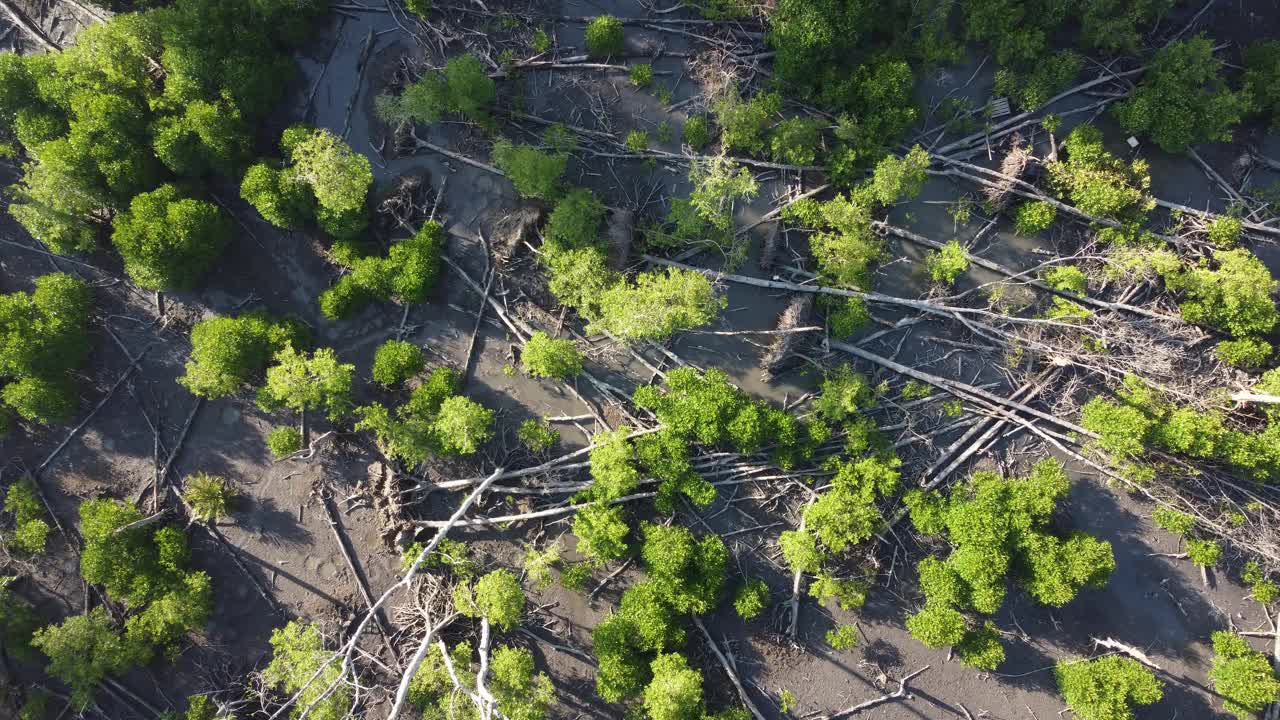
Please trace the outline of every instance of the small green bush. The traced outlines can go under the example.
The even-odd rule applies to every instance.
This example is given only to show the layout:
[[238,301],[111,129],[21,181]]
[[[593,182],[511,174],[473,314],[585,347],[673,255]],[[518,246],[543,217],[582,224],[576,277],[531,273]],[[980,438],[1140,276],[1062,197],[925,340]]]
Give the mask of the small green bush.
[[430,70],[402,92],[399,97],[381,96],[376,100],[376,110],[383,119],[393,123],[408,122],[435,123],[444,113],[456,113],[473,122],[487,124],[490,119],[489,112],[497,97],[495,80],[489,78],[483,63],[474,55],[469,53],[451,58],[443,71]]
[[518,625],[526,603],[525,595],[517,577],[506,569],[499,569],[482,576],[472,588],[461,584],[455,589],[454,604],[459,613],[473,617],[484,617],[498,630],[509,631]]
[[546,589],[553,583],[552,568],[561,561],[562,547],[560,540],[556,539],[545,544],[540,551],[534,544],[526,545],[523,563],[526,577],[533,586],[539,589]]
[[8,541],[9,545],[20,552],[29,555],[36,555],[44,552],[50,527],[45,518],[45,509],[39,498],[36,486],[30,476],[24,476],[12,484],[5,493],[3,509],[14,516],[15,531]]
[[389,339],[380,346],[375,353],[371,376],[374,381],[385,387],[391,387],[402,383],[423,370],[425,366],[425,359],[422,350],[412,343]]
[[840,651],[852,650],[857,645],[858,637],[857,627],[849,624],[842,624],[831,630],[826,633],[826,639],[827,643],[833,650]]
[[270,642],[272,649],[271,661],[262,672],[262,677],[268,686],[276,688],[290,695],[300,693],[290,712],[290,717],[299,718],[306,709],[310,709],[308,717],[318,720],[343,720],[352,702],[352,689],[347,685],[339,681],[341,674],[340,660],[324,647],[324,639],[318,627],[294,620],[284,627],[273,631]]
[[599,317],[588,326],[588,332],[606,331],[623,340],[632,341],[647,339],[664,340],[679,332],[710,323],[727,304],[725,299],[718,296],[710,279],[704,274],[690,270],[672,268],[667,270],[642,273],[636,277],[634,283],[620,282],[605,290],[599,299]]
[[31,646],[33,635],[43,622],[36,613],[31,603],[18,595],[8,587],[15,578],[11,576],[0,575],[0,637],[9,656],[23,663],[35,665],[40,661],[39,653]]
[[938,282],[948,285],[953,285],[958,277],[967,270],[970,264],[967,251],[958,240],[950,240],[940,249],[929,253],[926,259],[926,264],[930,275],[934,282]]
[[635,64],[630,67],[629,72],[629,79],[632,84],[639,88],[647,88],[652,84],[654,76],[651,64]]
[[1029,201],[1020,205],[1017,211],[1015,219],[1015,229],[1018,235],[1031,236],[1048,229],[1055,221],[1057,209],[1054,205],[1044,201]]
[[609,15],[595,17],[587,26],[585,33],[585,44],[590,55],[602,58],[622,53],[624,47],[624,28],[621,21]]
[[1242,221],[1238,217],[1223,215],[1215,218],[1207,224],[1207,232],[1209,243],[1216,248],[1229,249],[1236,247],[1242,228]]
[[547,422],[530,419],[521,422],[517,432],[517,439],[533,453],[543,453],[554,447],[560,440],[560,435]]
[[1241,579],[1251,587],[1251,594],[1255,600],[1264,605],[1268,605],[1280,597],[1280,586],[1269,579],[1259,564],[1255,561],[1247,561],[1242,569]]
[[781,111],[782,99],[778,93],[761,93],[746,101],[735,91],[730,91],[712,104],[721,132],[721,141],[726,151],[741,151],[753,154],[762,154],[766,148],[765,134],[774,117]]
[[1157,50],[1147,74],[1128,99],[1114,106],[1114,115],[1126,131],[1147,135],[1165,152],[1178,153],[1199,142],[1229,139],[1231,127],[1237,124],[1249,107],[1249,95],[1231,90],[1219,76],[1223,63],[1213,56],[1213,42],[1203,36],[1188,40],[1173,42]]
[[682,137],[684,144],[688,145],[695,150],[701,150],[711,141],[711,129],[710,122],[705,116],[691,116],[685,123],[682,130]]
[[242,180],[240,188],[241,198],[254,207],[264,219],[273,225],[285,229],[296,229],[315,216],[315,200],[307,184],[296,179],[296,171],[292,168],[278,168],[273,162],[261,161],[249,167]]
[[303,443],[302,431],[294,426],[280,426],[272,430],[267,437],[267,446],[273,457],[279,459],[286,457],[301,450]]
[[1133,659],[1111,655],[1089,661],[1080,660],[1059,662],[1054,670],[1059,691],[1074,714],[1084,720],[1134,720],[1133,705],[1153,705],[1163,697],[1162,684],[1151,671]]
[[1222,557],[1222,548],[1216,541],[1190,538],[1186,540],[1187,553],[1193,564],[1202,567],[1214,567],[1219,563]]
[[756,618],[768,607],[770,594],[768,585],[762,580],[758,578],[751,578],[739,587],[734,602],[734,607],[740,617],[745,620],[750,620]]
[[323,315],[332,320],[347,318],[371,302],[387,302],[396,299],[404,303],[424,303],[438,281],[443,263],[442,258],[446,243],[442,226],[438,222],[429,221],[424,223],[413,236],[393,244],[385,257],[373,256],[361,257],[354,253],[348,253],[349,246],[335,243],[332,253],[335,259],[352,271],[341,277],[335,285],[320,295],[319,302]]
[[779,123],[773,130],[770,140],[771,156],[775,162],[796,165],[812,165],[816,160],[821,137],[818,121],[811,118],[789,118]]
[[197,473],[185,479],[183,497],[191,507],[193,518],[202,522],[211,523],[222,517],[226,517],[229,513],[233,492],[226,479],[204,473]]
[[647,152],[649,148],[649,135],[647,131],[639,130],[631,130],[625,138],[624,145],[633,153],[641,154]]
[[212,203],[183,197],[175,185],[165,185],[156,190],[134,196],[128,211],[115,218],[112,241],[124,259],[126,273],[141,287],[161,290],[174,288],[187,289],[194,287],[221,253],[232,233],[231,222],[222,210]]
[[433,0],[405,0],[405,5],[406,9],[421,18],[426,19],[433,7]]
[[570,380],[583,371],[583,358],[572,339],[555,339],[540,331],[535,331],[526,343],[521,353],[521,359],[525,372],[536,378],[549,378],[561,380]]
[[553,201],[561,196],[560,178],[564,174],[569,154],[555,151],[546,152],[530,145],[516,144],[502,137],[494,145],[492,155],[493,163],[506,174],[521,197]]
[[301,333],[293,323],[275,321],[261,312],[237,317],[213,317],[199,322],[192,328],[191,337],[192,350],[184,375],[177,381],[195,395],[209,399],[215,399],[234,394],[255,381],[275,354],[291,344],[301,340]]
[[593,247],[598,243],[600,226],[604,219],[606,211],[603,203],[588,189],[576,188],[567,193],[551,213],[543,229],[544,243],[544,252],[556,254]]
[[285,407],[297,412],[324,410],[330,421],[335,421],[350,412],[352,406],[351,397],[355,365],[339,363],[335,351],[329,348],[317,349],[310,357],[288,346],[275,355],[275,364],[266,371],[266,384],[257,393],[257,403],[265,412]]
[[1152,513],[1152,520],[1157,526],[1169,532],[1182,536],[1186,535],[1195,526],[1196,520],[1193,515],[1169,508],[1159,507]]
[[67,684],[71,691],[71,701],[75,707],[83,709],[91,704],[94,691],[108,676],[121,674],[139,662],[137,651],[114,630],[105,609],[99,607],[91,610],[88,614],[71,616],[58,625],[51,625],[33,633],[31,644],[47,656],[50,662],[45,671]]
[[571,530],[578,540],[577,550],[582,556],[598,565],[608,561],[618,559],[625,556],[628,550],[627,537],[630,533],[630,526],[627,524],[622,507],[596,503],[580,509],[575,515]]
[[1246,639],[1232,632],[1219,631],[1212,634],[1214,652],[1209,677],[1217,693],[1224,697],[1224,708],[1242,720],[1256,717],[1269,705],[1280,699],[1280,683],[1267,656],[1251,648]]
[[493,437],[492,425],[494,416],[494,412],[463,396],[452,396],[442,403],[434,423],[434,428],[442,453],[446,455],[470,455],[478,451],[481,445]]

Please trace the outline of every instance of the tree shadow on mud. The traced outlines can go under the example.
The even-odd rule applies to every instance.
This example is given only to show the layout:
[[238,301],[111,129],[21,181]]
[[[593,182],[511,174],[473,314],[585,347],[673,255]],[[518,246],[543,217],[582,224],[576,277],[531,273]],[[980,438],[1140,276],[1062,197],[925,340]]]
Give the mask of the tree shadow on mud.
[[239,513],[234,516],[234,525],[247,532],[255,533],[263,542],[274,545],[304,545],[310,543],[313,537],[312,532],[299,522],[296,513],[278,508],[274,497],[242,495],[237,500]]

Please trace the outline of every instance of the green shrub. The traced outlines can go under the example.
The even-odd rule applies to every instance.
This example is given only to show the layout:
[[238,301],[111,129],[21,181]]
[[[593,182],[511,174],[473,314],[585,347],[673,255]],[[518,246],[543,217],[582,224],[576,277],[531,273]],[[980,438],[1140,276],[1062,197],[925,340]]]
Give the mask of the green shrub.
[[623,340],[632,341],[648,339],[664,340],[679,332],[695,328],[711,322],[728,301],[718,296],[710,279],[698,271],[673,269],[640,273],[633,282],[619,282],[603,292],[599,299],[599,319],[593,319],[587,332],[606,331]]
[[711,141],[711,128],[709,120],[703,116],[691,116],[685,123],[682,130],[682,137],[684,144],[688,145],[695,150],[700,150]]
[[1062,144],[1067,160],[1047,163],[1050,184],[1060,195],[1068,198],[1077,208],[1091,215],[1111,218],[1126,222],[1139,222],[1154,203],[1147,194],[1150,183],[1148,164],[1140,159],[1126,164],[1103,148],[1101,131],[1090,125],[1077,125]]
[[51,625],[35,632],[30,643],[47,656],[49,661],[46,671],[66,684],[71,690],[71,701],[75,707],[83,709],[91,705],[94,691],[108,676],[121,674],[138,663],[137,651],[113,629],[105,609],[99,607],[91,610],[88,614],[71,616],[58,625]]
[[360,419],[355,426],[355,430],[372,430],[385,453],[414,467],[434,455],[471,454],[492,436],[493,412],[457,394],[459,382],[457,372],[447,368],[438,368],[431,373],[426,382],[415,388],[408,402],[396,409],[395,414],[379,403],[358,407],[355,412]]
[[649,136],[647,131],[639,130],[630,130],[625,138],[624,145],[633,153],[642,154],[647,152],[649,148]]
[[308,185],[297,178],[297,172],[291,167],[280,169],[273,162],[261,161],[250,166],[244,175],[240,188],[240,197],[254,207],[264,219],[273,225],[285,229],[297,229],[316,215],[315,199]]
[[967,270],[970,264],[967,251],[958,240],[952,240],[944,244],[941,249],[927,253],[926,264],[930,275],[934,282],[938,282],[948,285],[953,285],[958,277]]
[[1232,632],[1220,631],[1212,633],[1214,653],[1209,676],[1216,692],[1224,698],[1224,708],[1242,720],[1255,717],[1269,705],[1280,699],[1280,684],[1267,656],[1251,648],[1246,639]]
[[[492,653],[487,689],[493,694],[500,716],[517,720],[543,720],[555,699],[554,689],[549,678],[543,673],[536,672],[533,658],[529,651],[519,647],[499,646]],[[434,644],[409,685],[408,702],[423,710],[426,717],[451,718],[474,711],[470,701],[459,699],[453,677],[469,686],[475,683],[474,675],[470,669],[473,663],[471,644],[465,641],[457,644],[450,652],[452,673],[443,661],[442,650]]]
[[423,224],[413,236],[393,244],[385,257],[372,256],[361,257],[354,252],[348,253],[350,246],[335,244],[332,252],[334,259],[350,268],[351,272],[341,277],[335,285],[321,294],[319,302],[323,315],[332,320],[347,318],[371,302],[387,302],[396,299],[404,303],[424,303],[438,281],[442,267],[442,258],[446,243],[442,226],[433,220]]
[[275,355],[275,364],[266,371],[266,384],[257,393],[257,403],[265,412],[285,407],[298,412],[323,410],[332,422],[351,412],[352,407],[351,396],[355,365],[339,363],[335,351],[328,348],[316,350],[310,357],[287,346]]
[[1178,308],[1186,321],[1221,329],[1238,339],[1270,333],[1280,320],[1272,295],[1280,285],[1261,262],[1246,249],[1213,252],[1213,266],[1206,262],[1197,267],[1165,275],[1166,286],[1183,295]]
[[630,67],[628,72],[630,82],[635,86],[639,88],[647,88],[652,84],[654,75],[651,64],[635,64]]
[[1216,248],[1227,249],[1234,248],[1238,241],[1242,227],[1242,221],[1238,217],[1223,215],[1215,218],[1207,223],[1207,234],[1210,244]]
[[1056,207],[1048,202],[1040,201],[1029,201],[1020,205],[1017,211],[1015,219],[1015,230],[1019,235],[1028,236],[1034,235],[1051,227],[1056,218]]
[[341,681],[341,663],[334,653],[325,649],[324,640],[317,626],[299,621],[292,621],[284,627],[274,630],[270,642],[272,649],[271,661],[262,672],[262,677],[267,685],[290,695],[300,694],[289,714],[298,719],[306,709],[310,710],[308,717],[318,720],[343,720],[353,700],[351,687]]
[[530,419],[521,422],[517,432],[517,439],[533,453],[543,453],[554,447],[560,440],[560,435],[547,422]]
[[[89,351],[87,327],[92,298],[87,284],[69,275],[55,273],[37,277],[33,293],[16,292],[0,295],[0,402],[26,420],[41,423],[52,423],[66,421],[75,411],[77,397],[74,384],[74,373],[82,367]],[[0,417],[7,419],[4,409],[0,407]]]
[[703,705],[702,675],[697,671],[690,668],[685,657],[677,653],[659,654],[651,664],[652,680],[644,690],[643,705],[651,720],[700,720],[705,717]]
[[502,137],[495,143],[492,153],[493,163],[506,174],[521,197],[552,201],[558,199],[561,193],[560,179],[564,172],[568,161],[568,153],[555,151],[545,152],[533,146],[513,143]]
[[455,589],[454,602],[457,611],[471,617],[483,617],[499,630],[508,631],[518,626],[526,602],[524,592],[517,577],[506,569],[499,569],[482,576],[472,588],[461,584]]
[[1269,342],[1256,338],[1241,338],[1243,339],[1222,341],[1214,347],[1215,354],[1224,362],[1235,367],[1250,369],[1262,367],[1266,363],[1273,353],[1273,347]]
[[309,185],[320,208],[336,213],[356,212],[363,209],[368,191],[374,181],[369,159],[357,152],[335,135],[326,130],[296,125],[285,131],[281,143],[293,165],[295,179]]
[[433,0],[405,0],[405,5],[406,9],[421,18],[426,19],[433,7]]
[[571,530],[578,540],[577,549],[578,553],[597,564],[624,557],[628,550],[627,537],[630,533],[630,528],[626,521],[622,507],[600,503],[594,503],[579,510],[575,515]]
[[390,387],[401,384],[411,377],[422,371],[425,366],[425,360],[422,350],[412,343],[396,340],[388,340],[379,346],[375,354],[371,375],[374,381],[385,387]]
[[536,378],[549,378],[568,381],[583,371],[583,358],[572,339],[555,339],[540,331],[535,331],[526,343],[521,353],[521,359],[525,372]]
[[606,57],[619,54],[624,50],[624,29],[621,21],[609,15],[595,17],[587,26],[585,33],[585,44],[589,54],[595,57]]
[[478,451],[481,446],[494,436],[492,428],[494,412],[464,396],[454,396],[447,399],[441,404],[433,426],[442,455],[471,455]]
[[1114,107],[1114,115],[1126,131],[1147,135],[1164,151],[1174,153],[1181,152],[1197,143],[1213,140],[1229,140],[1231,127],[1238,123],[1248,108],[1249,98],[1245,93],[1231,91],[1219,76],[1223,63],[1214,57],[1212,42],[1203,36],[1189,40],[1173,42],[1157,50],[1146,76],[1128,98]]
[[729,91],[711,105],[721,131],[721,140],[725,151],[740,151],[752,154],[762,154],[766,148],[765,134],[774,117],[781,111],[782,99],[778,93],[761,93],[746,101],[735,91]]
[[842,624],[831,630],[826,633],[826,642],[833,650],[840,651],[852,650],[857,644],[858,636],[857,627],[849,624]]
[[986,620],[981,627],[967,632],[965,636],[956,646],[956,650],[963,664],[987,672],[992,672],[996,670],[1006,657],[1004,648],[1000,640],[1000,632],[992,622]]
[[593,247],[599,242],[599,229],[604,219],[606,210],[602,202],[588,189],[576,188],[567,193],[551,213],[543,229],[544,243],[544,251],[553,254]]
[[1181,536],[1185,535],[1194,528],[1197,519],[1192,515],[1169,508],[1159,507],[1152,513],[1152,520],[1157,526],[1167,531]]
[[399,97],[381,96],[375,101],[379,115],[390,123],[418,122],[435,123],[444,113],[455,113],[473,122],[486,124],[490,121],[489,110],[496,100],[496,83],[488,76],[483,63],[474,55],[469,53],[451,58],[443,71],[430,70],[405,89]]
[[1009,576],[1039,603],[1059,607],[1071,601],[1081,588],[1103,586],[1116,564],[1109,544],[1078,532],[1065,537],[1049,533],[1048,522],[1057,503],[1068,491],[1071,483],[1061,465],[1050,459],[1038,463],[1027,478],[1008,480],[989,472],[974,473],[967,487],[954,491],[949,498],[911,490],[904,499],[914,524],[922,534],[945,534],[954,549],[945,561],[927,557],[918,566],[921,587],[926,597],[925,608],[908,620],[908,629],[921,641],[932,646],[965,644],[971,659],[981,663],[997,662],[1002,653],[993,646],[994,634],[984,626],[970,631],[960,610],[969,609],[982,614],[995,614],[1003,603]]
[[1059,662],[1054,670],[1059,691],[1075,715],[1085,720],[1134,720],[1133,705],[1152,705],[1163,697],[1162,684],[1151,671],[1133,659],[1111,655],[1089,661],[1080,660]]
[[1216,541],[1200,539],[1188,538],[1186,542],[1187,553],[1192,563],[1200,567],[1214,567],[1220,562],[1222,555],[1222,548]]
[[211,400],[234,394],[256,379],[276,353],[301,339],[298,328],[290,323],[273,320],[264,314],[254,313],[236,318],[223,316],[206,319],[194,325],[191,335],[192,353],[186,365],[185,374],[177,380],[194,394]]
[[1052,54],[1033,65],[1029,72],[1021,73],[1006,67],[997,71],[995,78],[995,93],[1013,98],[1019,107],[1027,111],[1037,109],[1050,99],[1071,86],[1083,67],[1085,61],[1079,54],[1071,50],[1064,50]]
[[269,450],[274,458],[279,459],[289,456],[301,450],[303,446],[303,438],[301,430],[294,426],[282,426],[274,428],[268,435],[266,442]]
[[830,332],[833,337],[842,339],[851,337],[861,330],[871,321],[871,317],[864,301],[860,298],[842,298],[836,299],[832,297],[826,304],[829,308],[827,318]]
[[1255,561],[1247,561],[1242,569],[1241,579],[1251,587],[1251,593],[1254,599],[1264,605],[1268,605],[1280,597],[1280,586],[1269,579],[1259,564]]
[[229,514],[233,491],[226,479],[204,473],[197,473],[185,479],[183,497],[187,504],[191,506],[193,518],[209,524]]
[[0,637],[9,656],[23,663],[36,664],[40,659],[31,642],[34,634],[42,622],[31,603],[19,596],[7,586],[15,579],[11,576],[0,575]]
[[526,577],[533,587],[540,589],[546,589],[550,587],[553,581],[552,568],[561,561],[562,545],[558,538],[545,544],[540,551],[534,544],[525,545],[525,553],[522,560]]
[[9,545],[20,552],[29,555],[44,553],[50,528],[45,519],[45,509],[39,497],[34,481],[28,476],[24,476],[9,486],[4,499],[4,511],[14,515],[15,531],[7,540]]
[[779,123],[773,130],[770,141],[771,155],[775,162],[796,165],[812,165],[816,160],[821,138],[819,123],[811,118],[789,118]]
[[1243,91],[1251,100],[1251,110],[1265,117],[1269,116],[1272,129],[1280,126],[1280,40],[1261,40],[1253,43],[1246,49],[1244,57],[1246,70],[1243,80]]
[[231,222],[214,203],[181,197],[175,185],[165,185],[156,190],[134,196],[128,211],[116,216],[112,241],[124,259],[126,273],[141,287],[153,289],[188,289],[194,287],[221,253],[231,233]]
[[762,580],[758,578],[751,578],[738,588],[734,602],[734,607],[740,617],[745,620],[750,620],[756,618],[768,607],[770,593],[768,585]]

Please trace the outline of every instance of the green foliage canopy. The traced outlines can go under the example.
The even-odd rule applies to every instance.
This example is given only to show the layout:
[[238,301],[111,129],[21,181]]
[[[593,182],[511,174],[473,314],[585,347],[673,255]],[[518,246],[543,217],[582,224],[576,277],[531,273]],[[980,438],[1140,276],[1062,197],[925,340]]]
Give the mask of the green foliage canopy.
[[33,293],[17,292],[0,295],[0,435],[7,424],[6,410],[11,410],[26,420],[42,423],[67,421],[77,406],[72,376],[83,364],[89,352],[87,328],[92,297],[86,283],[70,275],[55,273],[37,277]]

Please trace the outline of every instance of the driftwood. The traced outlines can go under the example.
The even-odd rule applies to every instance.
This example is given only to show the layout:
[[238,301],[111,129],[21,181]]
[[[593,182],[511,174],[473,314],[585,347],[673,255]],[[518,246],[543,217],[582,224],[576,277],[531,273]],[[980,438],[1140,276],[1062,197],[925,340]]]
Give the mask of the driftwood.
[[[358,564],[350,548],[338,513],[328,492],[323,491],[321,497],[331,531],[344,559],[356,582],[358,588],[367,608],[373,608],[374,599],[363,570]],[[384,644],[391,658],[399,665],[399,654],[392,640],[392,634],[385,615],[381,610],[376,610],[376,621],[382,636]]]
[[[340,673],[330,690],[351,672],[354,652],[359,641],[377,612],[398,590],[411,588],[426,559],[447,535],[450,529],[457,524],[488,487],[505,469],[499,467],[469,494],[418,555],[414,562],[398,582],[391,586],[371,605],[370,610],[352,632],[351,636],[338,652],[334,654],[334,659],[341,659]],[[303,693],[331,666],[331,661],[321,662],[313,675],[270,716],[269,720],[277,720],[294,706]],[[297,720],[303,720],[329,692],[324,692],[302,711]],[[448,659],[448,648],[442,648],[447,663]]]
[[627,267],[632,246],[634,230],[634,215],[630,210],[616,209],[611,210],[606,228],[607,264],[610,269],[617,271],[622,271]]
[[765,720],[750,698],[742,682],[730,662],[722,652],[700,618],[696,614],[691,616],[695,625],[701,632],[730,679],[743,703],[756,720]]
[[117,390],[129,377],[139,365],[144,356],[154,345],[154,343],[147,346],[136,356],[132,358],[130,364],[111,387],[106,394],[89,413],[46,458],[31,474],[38,476],[54,460],[69,443],[89,422],[111,398]]
[[774,222],[771,229],[763,242],[759,262],[759,268],[763,271],[769,271],[774,267],[782,236],[782,222]]
[[1109,637],[1104,639],[1093,637],[1091,639],[1095,646],[1102,647],[1119,652],[1155,670],[1160,671],[1164,669],[1150,659],[1145,653],[1132,646],[1128,645]]
[[792,353],[797,342],[804,339],[794,333],[784,331],[795,329],[807,318],[812,306],[813,296],[809,294],[800,294],[793,297],[785,310],[779,316],[777,327],[779,333],[775,335],[774,339],[761,362],[761,380],[767,383],[784,367]]
[[867,701],[826,716],[822,716],[819,720],[836,720],[856,714],[890,701],[908,696],[906,689],[908,682],[928,670],[930,666],[926,665],[899,680],[899,686],[895,691]]

